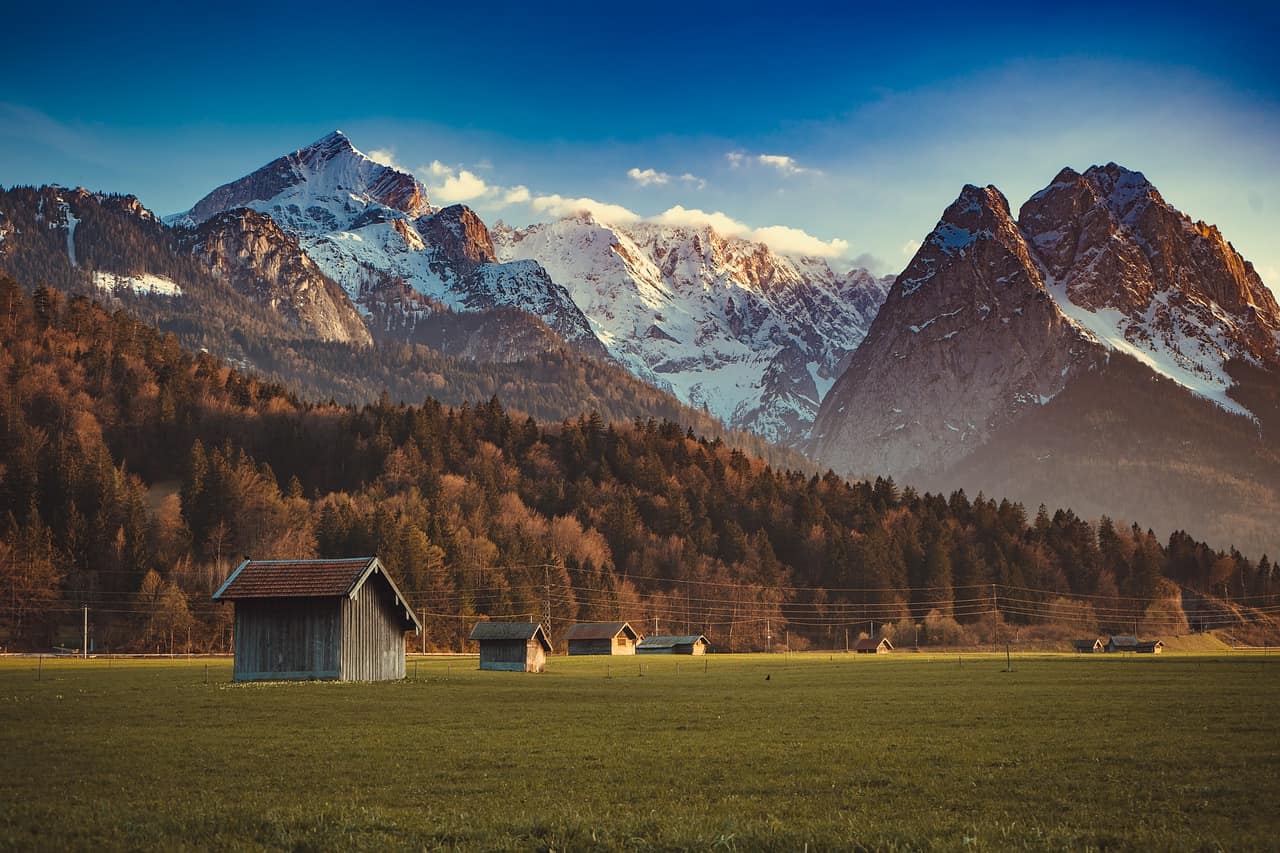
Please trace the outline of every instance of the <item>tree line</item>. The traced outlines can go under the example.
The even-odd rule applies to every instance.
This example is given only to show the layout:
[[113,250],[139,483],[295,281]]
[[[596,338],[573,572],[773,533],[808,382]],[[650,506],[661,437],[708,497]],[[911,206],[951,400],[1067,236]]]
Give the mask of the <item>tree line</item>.
[[1280,601],[1280,580],[1270,559],[1215,549],[1179,531],[1166,542],[1135,524],[1081,518],[1068,509],[1028,511],[1016,502],[979,495],[922,493],[883,477],[863,482],[779,467],[674,421],[652,417],[614,423],[594,411],[551,423],[511,414],[495,395],[478,404],[396,403],[387,395],[361,406],[308,402],[285,388],[183,348],[177,338],[85,298],[0,278],[0,642],[16,648],[43,647],[78,636],[82,605],[91,608],[97,648],[159,650],[225,648],[230,614],[209,597],[240,559],[379,554],[424,619],[426,648],[458,649],[475,618],[541,617],[550,604],[555,634],[576,620],[629,619],[642,625],[710,633],[720,648],[757,649],[789,632],[792,647],[831,642],[835,628],[867,621],[899,631],[923,620],[935,638],[993,635],[1036,625],[1072,606],[1072,630],[1127,628],[1119,614],[1144,613],[1177,586],[1262,605]]

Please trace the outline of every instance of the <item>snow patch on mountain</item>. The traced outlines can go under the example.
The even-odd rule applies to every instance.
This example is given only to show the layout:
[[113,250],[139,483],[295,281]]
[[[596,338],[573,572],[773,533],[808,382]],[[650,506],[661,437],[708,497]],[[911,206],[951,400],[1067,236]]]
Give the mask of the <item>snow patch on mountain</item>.
[[181,285],[165,277],[146,273],[138,275],[125,275],[98,271],[92,273],[92,281],[95,287],[110,293],[117,293],[121,291],[130,291],[139,295],[173,297],[182,295]]
[[846,356],[859,344],[885,295],[889,283],[860,270],[838,276],[822,258],[789,258],[748,240],[724,237],[708,227],[679,226],[645,222],[616,225],[583,214],[521,229],[494,227],[494,247],[499,260],[537,260],[569,293],[611,355],[637,375],[710,412],[731,425],[755,431],[772,440],[793,441],[801,437],[816,414],[821,397],[832,385]]
[[1233,381],[1226,371],[1225,363],[1232,353],[1231,337],[1227,330],[1235,325],[1225,314],[1205,305],[1219,323],[1203,323],[1194,315],[1177,311],[1169,331],[1160,331],[1157,316],[1170,313],[1170,293],[1166,291],[1155,295],[1145,313],[1136,319],[1114,308],[1091,310],[1072,301],[1065,285],[1048,277],[1046,287],[1062,312],[1071,322],[1107,348],[1124,353],[1136,359],[1154,371],[1235,414],[1254,417],[1247,409],[1226,394]]

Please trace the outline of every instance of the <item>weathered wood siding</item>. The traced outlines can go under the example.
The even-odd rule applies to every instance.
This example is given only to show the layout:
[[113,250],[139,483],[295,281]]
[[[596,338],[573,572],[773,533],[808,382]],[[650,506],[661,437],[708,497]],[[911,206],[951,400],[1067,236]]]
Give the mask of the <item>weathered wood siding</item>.
[[406,673],[404,630],[396,613],[391,591],[377,578],[372,578],[358,590],[355,599],[342,599],[342,634],[341,679],[353,681],[371,681],[403,679]]
[[546,656],[544,650],[538,638],[527,640],[480,640],[480,669],[488,670],[542,672],[545,668]]
[[615,638],[570,640],[568,644],[568,654],[573,655],[635,655],[635,642],[625,635],[621,635]]
[[697,642],[689,645],[682,645],[676,647],[678,653],[682,654],[701,655],[705,654],[706,650],[706,644],[701,642]]
[[237,681],[274,680],[335,679],[340,677],[341,620],[338,601],[322,599],[271,599],[262,601],[244,600],[235,603],[233,679]]

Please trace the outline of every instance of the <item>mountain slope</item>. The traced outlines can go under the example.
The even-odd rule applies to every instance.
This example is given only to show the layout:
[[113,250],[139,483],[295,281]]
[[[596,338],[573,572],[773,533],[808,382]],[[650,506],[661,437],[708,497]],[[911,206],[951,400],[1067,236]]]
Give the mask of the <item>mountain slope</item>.
[[568,291],[610,353],[637,375],[671,391],[691,405],[702,406],[726,422],[783,443],[792,443],[805,433],[823,395],[841,369],[843,360],[861,341],[888,285],[861,270],[838,276],[822,259],[792,259],[776,254],[762,244],[721,236],[708,227],[682,227],[649,223],[609,224],[584,214],[521,229],[494,228],[495,249],[499,258],[536,260]]
[[344,135],[336,131],[312,144],[266,165],[247,176],[218,188],[171,222],[191,229],[236,208],[247,208],[268,215],[297,242],[322,272],[340,284],[357,307],[382,288],[406,285],[435,302],[457,310],[478,311],[505,306],[525,310],[542,320],[568,343],[595,357],[605,354],[573,300],[535,264],[496,264],[488,231],[475,213],[461,204],[436,210],[427,200],[425,187],[409,174],[378,164],[356,149]]
[[1118,515],[1143,515],[1160,529],[1184,528],[1270,549],[1280,542],[1271,520],[1280,504],[1280,478],[1272,429],[1260,420],[1274,418],[1280,310],[1255,273],[1213,227],[1193,222],[1167,204],[1143,176],[1112,164],[1079,174],[1067,169],[1025,205],[1015,223],[997,190],[965,187],[896,284],[864,343],[822,406],[810,448],[820,462],[841,471],[886,473],[934,488],[985,488],[1032,502],[1067,503]]

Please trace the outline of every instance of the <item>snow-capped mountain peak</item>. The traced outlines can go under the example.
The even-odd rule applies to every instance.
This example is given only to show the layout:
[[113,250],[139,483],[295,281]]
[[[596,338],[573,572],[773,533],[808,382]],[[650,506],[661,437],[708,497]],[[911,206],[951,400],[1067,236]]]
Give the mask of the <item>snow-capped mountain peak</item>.
[[342,131],[334,131],[308,146],[272,161],[245,177],[217,188],[185,213],[173,218],[176,224],[195,226],[222,212],[244,206],[269,215],[283,228],[302,237],[350,227],[372,210],[383,208],[413,219],[432,212],[425,188],[413,175],[376,162],[354,147]]

